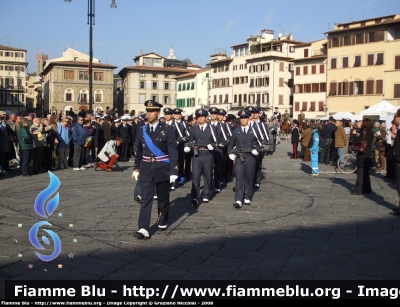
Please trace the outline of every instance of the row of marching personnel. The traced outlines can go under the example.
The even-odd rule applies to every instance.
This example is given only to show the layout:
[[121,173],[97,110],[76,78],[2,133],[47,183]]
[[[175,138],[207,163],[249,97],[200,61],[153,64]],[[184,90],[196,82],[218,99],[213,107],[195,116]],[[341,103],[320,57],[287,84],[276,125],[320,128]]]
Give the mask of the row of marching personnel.
[[[139,215],[139,230],[134,234],[138,238],[149,238],[150,217],[153,199],[157,199],[158,205],[158,218],[157,222],[159,230],[165,230],[168,225],[169,194],[179,186],[184,184],[191,179],[192,183],[191,190],[190,203],[194,206],[209,202],[214,193],[218,194],[234,174],[236,180],[233,207],[240,209],[244,205],[251,205],[254,189],[260,187],[262,178],[261,169],[262,161],[265,156],[274,153],[277,140],[277,132],[279,128],[279,124],[276,118],[271,118],[270,122],[260,121],[260,108],[249,106],[238,112],[238,118],[232,121],[227,120],[226,111],[215,107],[208,109],[198,108],[193,116],[195,122],[190,126],[181,118],[182,110],[178,108],[164,108],[164,120],[160,121],[160,112],[162,105],[154,101],[150,100],[145,103],[148,124],[141,127],[138,132],[135,144],[135,161],[132,177],[137,179],[134,194],[135,200],[140,202],[141,208]],[[203,176],[204,190],[200,192],[200,183]],[[191,176],[187,176],[189,167]]]

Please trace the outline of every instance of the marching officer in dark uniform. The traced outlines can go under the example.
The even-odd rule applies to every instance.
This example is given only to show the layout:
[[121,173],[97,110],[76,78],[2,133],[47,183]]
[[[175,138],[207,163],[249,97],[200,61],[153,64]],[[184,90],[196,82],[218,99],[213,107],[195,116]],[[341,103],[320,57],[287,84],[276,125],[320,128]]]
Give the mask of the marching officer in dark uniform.
[[208,110],[210,114],[210,119],[209,124],[215,127],[218,133],[216,135],[216,140],[217,146],[212,152],[214,156],[214,166],[213,179],[215,192],[218,193],[221,191],[221,171],[223,160],[223,150],[222,127],[218,120],[219,109],[214,107],[213,107]]
[[[256,130],[258,135],[260,136],[259,143],[263,147],[269,143],[268,127],[267,127],[265,123],[260,120],[260,110],[258,107],[254,107],[252,112],[253,114],[253,122],[252,127]],[[262,170],[262,161],[265,155],[265,151],[262,151],[257,157],[257,164],[255,177],[254,182],[254,187],[258,189],[260,186],[262,175],[261,168]]]
[[128,162],[129,160],[128,154],[129,152],[129,146],[131,139],[132,132],[131,131],[131,126],[128,125],[127,118],[124,116],[121,117],[122,122],[118,127],[119,132],[119,136],[122,140],[121,149],[120,151],[121,155],[119,160],[124,162]]
[[[247,110],[243,110],[238,113],[240,120],[240,125],[234,131],[228,147],[229,158],[234,161],[234,170],[236,179],[235,190],[235,201],[232,205],[236,208],[242,208],[243,200],[245,205],[250,205],[253,194],[253,181],[254,177],[260,148],[258,138],[254,129],[251,129],[248,123],[249,122],[250,112]],[[232,153],[232,149],[241,150],[245,150],[250,152],[236,154],[238,155]]]
[[185,181],[184,170],[184,158],[185,154],[184,150],[185,144],[189,139],[187,128],[187,126],[181,118],[182,109],[176,108],[174,110],[174,124],[176,128],[175,130],[176,132],[176,137],[178,144],[178,156],[179,174],[178,183],[179,185],[183,185]]
[[232,131],[228,124],[224,121],[224,117],[225,117],[227,113],[224,109],[220,108],[219,111],[217,118],[219,123],[221,126],[221,131],[223,143],[222,152],[222,162],[220,170],[222,171],[220,173],[221,189],[228,180],[228,161],[229,161],[233,162],[228,158],[228,151],[227,151],[230,138],[232,134]]
[[[174,132],[176,139],[178,132],[176,131],[176,127],[173,116],[174,114],[174,110],[168,107],[167,107],[163,109],[165,121],[165,125],[171,127]],[[175,182],[174,182],[170,184],[170,190],[173,191],[175,190]],[[179,162],[178,163],[179,165]]]
[[135,146],[136,151],[135,158],[134,171],[139,170],[141,196],[140,205],[139,222],[138,220],[139,230],[133,235],[140,239],[150,238],[149,232],[154,190],[156,190],[158,201],[158,228],[161,230],[166,230],[168,222],[170,183],[174,182],[178,177],[178,156],[176,138],[171,127],[168,127],[158,119],[162,105],[152,100],[145,101],[146,111],[146,115],[148,120],[148,124],[141,127],[138,131]]
[[[191,201],[192,205],[197,206],[199,205],[200,190],[200,182],[202,173],[204,177],[203,203],[208,203],[212,195],[212,175],[214,163],[214,156],[212,153],[216,147],[216,137],[217,131],[216,127],[206,122],[208,114],[207,110],[201,108],[195,111],[198,124],[194,126],[191,133],[190,142],[195,146],[197,146],[197,154],[194,154],[192,161],[192,178]],[[185,145],[184,151],[188,153],[192,149]]]

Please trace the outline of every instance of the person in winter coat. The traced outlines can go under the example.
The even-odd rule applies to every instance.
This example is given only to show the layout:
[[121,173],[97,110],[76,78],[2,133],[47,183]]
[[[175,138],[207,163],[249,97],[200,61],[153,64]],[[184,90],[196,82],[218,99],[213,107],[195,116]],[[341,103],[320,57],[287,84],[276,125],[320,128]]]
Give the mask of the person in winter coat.
[[85,120],[81,117],[78,117],[78,119],[74,126],[73,125],[72,137],[74,145],[74,149],[73,170],[83,170],[87,169],[83,166],[83,153],[84,145],[86,141],[86,133],[84,128],[83,127],[83,120]]
[[22,171],[22,175],[25,176],[31,176],[31,172],[29,170],[29,163],[31,158],[32,148],[33,139],[28,127],[28,119],[24,118],[22,122],[22,127],[20,127],[18,135],[19,147],[21,152],[20,155],[20,166]]
[[344,159],[342,158],[344,154],[343,148],[346,146],[347,142],[347,137],[341,120],[337,120],[335,121],[336,129],[334,140],[334,144],[337,151],[338,157],[340,158],[339,165],[335,167],[335,170],[338,171],[342,168],[344,167]]
[[296,120],[293,120],[293,126],[291,130],[291,142],[293,146],[293,156],[289,158],[293,159],[297,159],[297,151],[298,145],[300,138],[300,134],[298,126],[299,124],[298,120],[294,119]]
[[317,123],[312,123],[311,127],[312,131],[312,137],[313,135],[312,141],[312,145],[311,147],[309,143],[309,148],[311,159],[311,164],[312,170],[311,177],[315,177],[319,176],[319,167],[318,163],[319,151],[319,124]]

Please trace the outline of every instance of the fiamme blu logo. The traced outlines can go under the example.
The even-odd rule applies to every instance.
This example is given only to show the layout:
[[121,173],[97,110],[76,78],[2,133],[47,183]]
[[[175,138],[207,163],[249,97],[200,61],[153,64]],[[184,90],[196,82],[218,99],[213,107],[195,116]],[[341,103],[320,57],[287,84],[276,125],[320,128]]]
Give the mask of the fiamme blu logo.
[[[40,192],[36,198],[34,206],[35,212],[44,219],[48,219],[52,215],[56,209],[59,203],[59,194],[58,189],[60,185],[60,181],[58,177],[52,173],[53,172],[48,171],[50,182],[47,188]],[[54,244],[54,249],[51,255],[44,255],[38,252],[35,252],[39,259],[47,262],[53,260],[60,254],[61,250],[61,242],[59,237],[56,233],[51,230],[43,229],[50,237]],[[47,250],[39,241],[38,236],[39,229],[43,226],[53,226],[47,221],[42,221],[33,225],[29,232],[29,239],[32,245],[36,248],[40,250]],[[47,236],[43,235],[41,239],[48,247],[51,243]],[[49,198],[55,193],[57,194],[53,198]]]

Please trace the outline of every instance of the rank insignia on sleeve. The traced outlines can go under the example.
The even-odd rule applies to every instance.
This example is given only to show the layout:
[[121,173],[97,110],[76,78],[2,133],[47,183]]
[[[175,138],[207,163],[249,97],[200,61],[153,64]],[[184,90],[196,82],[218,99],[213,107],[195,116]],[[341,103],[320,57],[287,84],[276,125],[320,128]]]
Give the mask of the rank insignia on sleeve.
[[177,166],[175,166],[174,169],[177,170],[180,168]]

